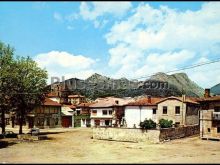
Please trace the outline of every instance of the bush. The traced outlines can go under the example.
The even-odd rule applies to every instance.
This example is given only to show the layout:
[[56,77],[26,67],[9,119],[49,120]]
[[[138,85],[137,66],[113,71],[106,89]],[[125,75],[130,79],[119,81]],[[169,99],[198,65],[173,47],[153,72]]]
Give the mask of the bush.
[[173,121],[171,120],[164,119],[160,119],[159,122],[161,128],[168,128],[172,127],[173,123]]
[[151,129],[156,128],[156,124],[153,120],[149,119],[149,120],[146,119],[142,122],[140,122],[140,127],[143,129]]

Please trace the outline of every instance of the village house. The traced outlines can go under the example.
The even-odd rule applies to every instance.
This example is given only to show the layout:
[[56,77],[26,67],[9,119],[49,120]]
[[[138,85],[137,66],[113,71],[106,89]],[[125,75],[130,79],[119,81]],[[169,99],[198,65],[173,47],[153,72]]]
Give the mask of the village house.
[[149,96],[147,98],[143,98],[133,102],[131,102],[126,105],[125,104],[124,113],[125,113],[124,117],[125,123],[125,127],[132,128],[140,128],[140,122],[142,122],[146,119],[151,119],[154,121],[156,120],[157,102],[161,100],[163,98],[157,98]]
[[72,105],[68,106],[70,105],[63,105],[61,108],[61,113],[62,127],[68,127],[66,128],[70,127],[74,127],[74,111],[76,108],[76,107]]
[[106,97],[108,98],[96,99],[97,103],[95,103],[89,106],[90,108],[90,114],[91,122],[91,126],[119,126],[123,124],[122,122],[124,115],[124,105],[131,101],[132,100],[126,99],[110,97]]
[[157,102],[157,110],[155,111],[156,115],[156,120],[155,118],[156,123],[158,123],[160,119],[165,119],[172,120],[175,125],[175,126],[186,125],[194,125],[199,124],[199,110],[200,106],[198,102],[196,101],[199,99],[187,97],[183,95],[182,97],[175,97],[173,96],[165,98]]
[[201,98],[199,101],[201,105],[200,116],[200,136],[203,140],[203,138],[210,139],[220,139],[220,96],[211,96],[210,93],[210,89],[205,89],[205,91],[204,98]]
[[90,116],[90,107],[88,107],[94,103],[80,103],[82,104],[76,105],[75,117],[74,115],[75,128],[76,127],[88,127],[92,124],[89,123],[91,123]]
[[36,127],[41,128],[50,128],[61,127],[61,104],[58,103],[48,98],[46,98],[42,104],[42,105],[35,107],[33,111],[27,115],[28,125],[29,128],[32,128],[36,126]]
[[86,101],[85,100],[85,96],[79,95],[69,95],[68,98],[68,103],[75,105],[77,105],[81,103],[85,103]]

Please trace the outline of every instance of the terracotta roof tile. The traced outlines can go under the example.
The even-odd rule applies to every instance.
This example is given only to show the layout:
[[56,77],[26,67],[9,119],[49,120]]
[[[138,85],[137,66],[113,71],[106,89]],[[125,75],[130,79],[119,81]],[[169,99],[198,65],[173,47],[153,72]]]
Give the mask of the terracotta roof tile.
[[142,98],[136,101],[128,103],[127,105],[132,106],[137,106],[142,105],[143,106],[152,105],[156,105],[157,103],[158,102],[162,100],[164,98],[158,97],[151,97],[150,101],[148,98]]
[[96,103],[97,102],[92,102],[90,103],[81,103],[78,105],[76,106],[79,107],[89,107],[91,105]]
[[209,97],[206,98],[204,97],[202,98],[200,98],[199,102],[210,101],[220,101],[220,96],[213,96]]
[[89,106],[90,107],[96,108],[101,107],[106,107],[119,106],[123,106],[129,103],[130,101],[131,103],[131,99],[116,98],[112,97],[108,97],[106,98],[98,99],[97,102]]
[[[182,102],[186,103],[199,104],[198,101],[198,99],[191,97],[185,97],[185,101]],[[162,102],[167,100],[174,99],[181,101],[184,99],[181,97],[169,96],[171,97],[167,97],[159,101],[158,103]]]
[[44,103],[43,101],[43,105],[50,106],[60,106],[62,105],[48,98],[45,98]]

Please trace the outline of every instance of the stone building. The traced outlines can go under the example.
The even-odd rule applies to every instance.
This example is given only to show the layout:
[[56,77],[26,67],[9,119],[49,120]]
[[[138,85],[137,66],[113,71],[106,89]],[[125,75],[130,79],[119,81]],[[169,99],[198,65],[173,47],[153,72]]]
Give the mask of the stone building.
[[216,139],[220,139],[220,96],[210,96],[210,90],[206,88],[204,98],[201,98],[199,102],[200,102],[201,106],[200,115],[200,136],[201,138]]
[[196,98],[184,97],[186,96],[180,97],[176,97],[172,96],[163,99],[157,103],[156,120],[157,124],[159,121],[159,120],[163,118],[164,119],[172,120],[175,125],[175,126],[184,125],[192,125],[199,124],[199,110],[200,106]]

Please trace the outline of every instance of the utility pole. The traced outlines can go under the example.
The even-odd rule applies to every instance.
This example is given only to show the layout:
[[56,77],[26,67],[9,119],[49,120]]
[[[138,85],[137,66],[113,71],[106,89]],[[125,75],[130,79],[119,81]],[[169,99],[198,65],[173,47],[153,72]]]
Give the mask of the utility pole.
[[182,84],[182,126],[184,124],[183,121],[183,111],[184,107],[183,109],[184,104],[183,103],[185,100],[183,99],[185,99],[183,95],[183,86]]

